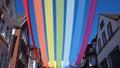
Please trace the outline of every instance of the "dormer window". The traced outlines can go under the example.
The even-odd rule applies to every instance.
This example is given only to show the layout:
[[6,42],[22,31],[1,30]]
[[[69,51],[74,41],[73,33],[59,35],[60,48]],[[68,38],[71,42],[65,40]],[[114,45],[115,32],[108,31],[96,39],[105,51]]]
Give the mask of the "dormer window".
[[101,31],[104,26],[104,21],[102,20],[100,24],[100,30],[101,28]]

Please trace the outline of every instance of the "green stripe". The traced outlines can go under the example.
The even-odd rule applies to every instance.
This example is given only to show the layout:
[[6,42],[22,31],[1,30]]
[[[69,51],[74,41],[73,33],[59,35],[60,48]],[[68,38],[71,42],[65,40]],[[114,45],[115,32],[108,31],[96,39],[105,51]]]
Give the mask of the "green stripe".
[[62,48],[63,40],[63,30],[64,22],[63,24],[64,20],[64,0],[56,0],[56,21],[57,35],[56,33],[57,37],[57,55],[56,66],[57,68],[61,68],[62,52]]

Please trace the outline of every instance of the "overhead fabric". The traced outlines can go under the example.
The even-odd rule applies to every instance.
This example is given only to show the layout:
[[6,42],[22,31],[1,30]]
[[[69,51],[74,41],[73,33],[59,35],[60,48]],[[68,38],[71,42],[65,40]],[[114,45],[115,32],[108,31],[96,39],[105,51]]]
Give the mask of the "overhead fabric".
[[80,39],[82,38],[80,38],[82,34],[83,27],[84,23],[84,17],[86,4],[86,0],[79,0],[78,5],[78,6],[77,10],[78,8],[77,12],[77,16],[75,17],[77,17],[75,22],[74,23],[76,24],[74,28],[74,32],[73,37],[71,43],[71,49],[70,53],[71,53],[69,57],[71,58],[69,58],[70,60],[70,64],[73,64],[73,62],[77,61],[72,59],[73,58],[77,58],[78,54],[77,56],[78,53],[77,52],[80,48],[79,44],[80,46]]
[[54,34],[53,21],[53,4],[52,0],[44,0],[45,10],[46,26],[47,34],[47,39],[48,43],[47,41],[48,45],[48,50],[49,58],[49,62],[51,67],[55,67],[55,63],[54,60],[55,62],[54,57]]
[[75,0],[67,0],[67,7],[66,18],[66,22],[65,35],[65,40],[64,49],[64,53],[63,66],[68,66],[69,62],[69,57],[71,44],[72,36],[73,23],[74,13],[74,8]]
[[[33,0],[34,4],[34,8],[36,23],[38,35],[38,38],[40,46],[42,58],[43,64],[40,61],[40,59],[37,52],[36,45],[35,43],[33,34],[32,29],[30,18],[29,6],[28,5],[28,0],[23,0],[24,7],[27,19],[29,30],[32,38],[32,42],[33,42],[35,54],[37,59],[40,64],[46,67],[52,67],[56,68],[69,67],[70,65],[77,64],[75,65],[79,64],[83,56],[88,43],[88,41],[92,27],[94,17],[97,1],[98,0],[90,0],[90,7],[88,15],[87,21],[88,22],[84,23],[84,18],[86,14],[85,15],[86,0],[78,0],[80,1],[74,0],[65,0],[67,1],[61,0]],[[85,25],[86,23],[85,30],[83,34],[82,32],[84,29],[83,30],[83,25]],[[82,36],[84,33],[83,41],[81,38],[81,34]],[[77,5],[76,7],[76,2],[78,2]],[[70,61],[74,61],[72,62],[69,64]],[[81,39],[82,41],[80,44]],[[77,10],[77,11],[74,10],[78,9]],[[54,4],[54,8],[53,6]],[[76,60],[76,64],[75,62]],[[78,51],[79,50],[81,51]]]
[[43,19],[42,6],[42,0],[33,0],[34,2],[34,9],[36,21],[37,30],[38,34],[38,36],[40,47],[42,59],[44,65],[42,66],[49,67],[48,62],[47,54],[46,49],[46,40],[45,36],[44,23]]
[[56,37],[57,35],[56,40],[56,52],[57,50],[56,59],[56,66],[59,68],[61,68],[62,54],[63,48],[62,50],[63,44],[63,33],[64,19],[64,0],[56,0]]
[[80,50],[76,63],[75,62],[76,65],[80,63],[81,59],[82,59],[87,46],[88,42],[88,41],[92,27],[93,22],[96,8],[97,0],[90,0],[90,7],[88,17],[86,26],[84,36],[82,43],[81,49]]
[[23,0],[23,3],[26,15],[27,21],[27,23],[29,30],[32,40],[32,41],[34,48],[34,52],[36,57],[38,61],[41,66],[43,65],[40,60],[37,50],[36,45],[34,40],[34,36],[32,30],[31,22],[30,17],[29,7],[28,4],[28,0]]

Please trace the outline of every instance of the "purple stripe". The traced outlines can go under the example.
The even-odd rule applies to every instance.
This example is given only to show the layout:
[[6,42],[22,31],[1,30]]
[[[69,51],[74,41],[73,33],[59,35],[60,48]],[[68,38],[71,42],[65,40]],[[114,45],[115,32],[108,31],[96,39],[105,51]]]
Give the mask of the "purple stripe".
[[76,64],[75,62],[76,65],[80,63],[81,59],[82,59],[87,46],[89,37],[91,32],[93,22],[96,8],[97,0],[91,0],[90,2],[90,6],[88,18],[86,26],[83,40],[81,48],[77,59]]

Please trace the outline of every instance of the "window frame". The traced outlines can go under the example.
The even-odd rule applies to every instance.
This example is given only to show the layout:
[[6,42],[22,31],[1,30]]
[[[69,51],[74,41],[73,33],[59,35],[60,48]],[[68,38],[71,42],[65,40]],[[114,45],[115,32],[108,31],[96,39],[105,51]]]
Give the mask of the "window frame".
[[104,26],[104,20],[102,20],[100,24],[100,30],[102,30]]
[[109,24],[107,26],[108,36],[109,34],[109,40],[113,34],[113,32],[112,27],[110,21]]
[[6,36],[5,37],[8,42],[9,42],[9,30],[10,30],[8,26],[7,25],[6,32]]
[[102,68],[106,68],[102,66],[104,65],[102,64],[105,64],[107,66],[105,67],[108,68],[107,58],[105,58],[101,61],[100,66]]
[[102,36],[103,45],[104,47],[107,42],[106,35],[105,31],[103,31]]
[[[119,46],[116,47],[110,53],[108,56],[109,56],[110,63],[111,67],[113,67],[114,68],[113,64],[114,62],[112,62],[113,61],[113,58],[111,57],[113,54],[118,53],[119,55],[118,56],[120,56],[120,50],[119,50]],[[118,57],[118,61],[117,62],[119,62],[120,63],[119,59],[120,60],[120,57]],[[116,62],[116,61],[115,62]]]
[[98,41],[98,52],[100,52],[102,48],[101,44],[101,40],[99,38]]

